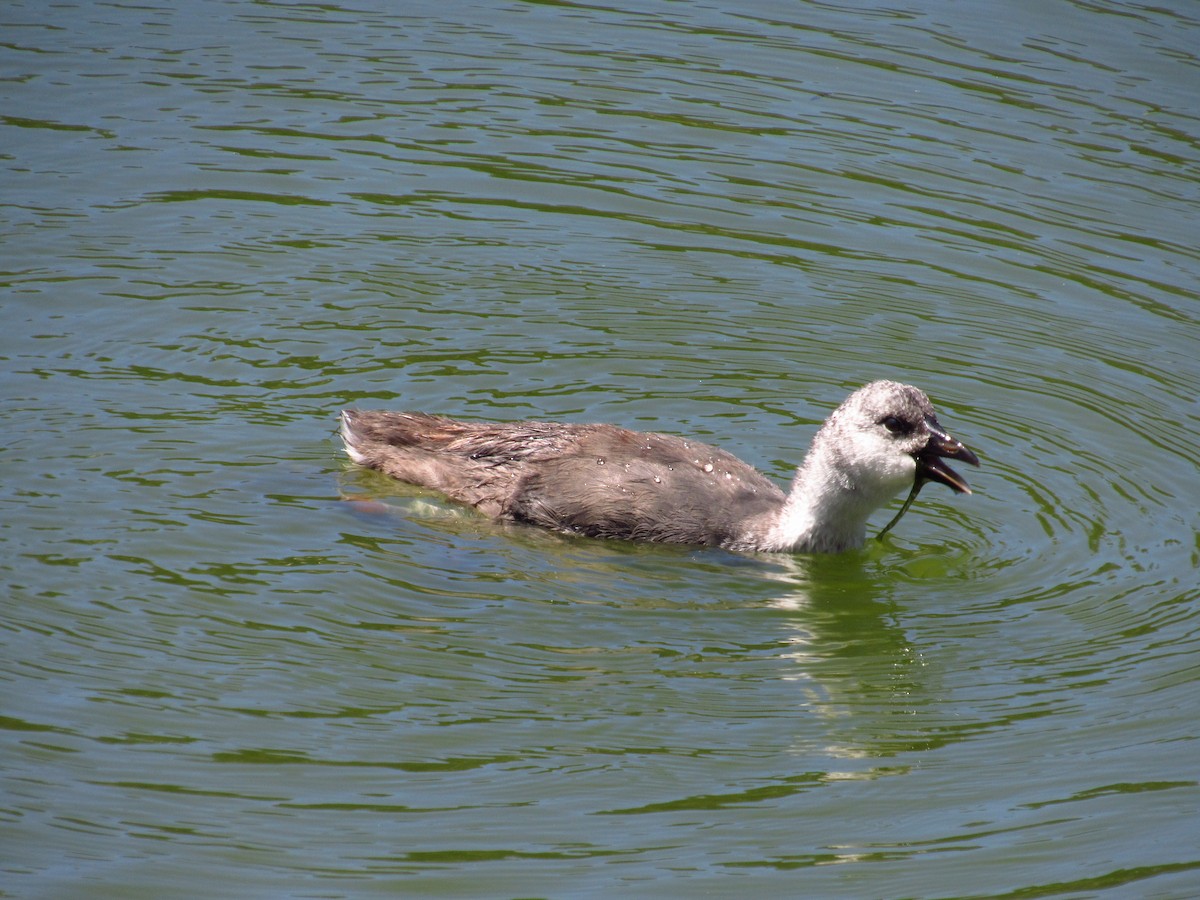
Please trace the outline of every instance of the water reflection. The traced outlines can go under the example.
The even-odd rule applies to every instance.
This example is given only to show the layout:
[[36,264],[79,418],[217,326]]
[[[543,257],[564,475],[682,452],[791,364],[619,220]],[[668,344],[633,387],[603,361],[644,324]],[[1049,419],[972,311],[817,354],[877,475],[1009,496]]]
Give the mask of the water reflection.
[[[921,661],[896,612],[887,568],[878,562],[879,551],[823,556],[783,555],[743,556],[722,551],[598,541],[488,519],[419,490],[361,471],[343,472],[343,490],[351,512],[373,531],[416,530],[446,548],[463,540],[481,540],[495,559],[471,563],[511,579],[514,557],[536,559],[522,582],[525,588],[549,578],[553,589],[538,591],[585,607],[578,615],[595,615],[587,610],[598,603],[619,611],[663,612],[698,610],[714,615],[724,611],[773,610],[767,628],[758,628],[756,639],[729,637],[702,650],[657,643],[652,634],[613,636],[609,650],[601,644],[556,643],[543,636],[537,643],[538,652],[570,657],[573,670],[602,673],[625,653],[655,652],[677,659],[681,652],[704,668],[713,657],[720,660],[714,673],[729,678],[740,662],[773,661],[774,676],[792,685],[788,700],[790,714],[825,718],[837,742],[795,748],[849,758],[871,758],[938,743],[937,738],[897,735],[893,723],[901,708],[911,711],[927,702]],[[703,581],[706,597],[698,608],[695,588]],[[460,585],[446,583],[446,593],[462,598]],[[439,593],[429,580],[420,593]],[[872,708],[886,723],[868,714]]]
[[[1114,889],[1191,896],[1196,852],[1159,836],[1195,832],[1200,462],[1195,288],[1196,78],[1200,25],[1186,8],[1028,3],[1020,16],[986,16],[937,0],[908,9],[651,3],[637,9],[550,3],[444,6],[28,4],[4,5],[3,363],[7,417],[0,539],[4,759],[10,890],[42,895],[161,893],[163,883],[202,883],[213,893],[279,896],[304,878],[316,892],[369,894],[402,877],[412,893],[530,895],[551,881],[601,896],[619,879],[674,894],[741,893],[794,894],[798,868],[811,895],[1006,896]],[[501,526],[344,475],[328,434],[332,412],[349,402],[623,422],[705,436],[784,478],[824,413],[861,381],[883,375],[921,384],[987,462],[968,504],[925,497],[884,545],[836,560],[766,560],[691,549],[602,544]]]

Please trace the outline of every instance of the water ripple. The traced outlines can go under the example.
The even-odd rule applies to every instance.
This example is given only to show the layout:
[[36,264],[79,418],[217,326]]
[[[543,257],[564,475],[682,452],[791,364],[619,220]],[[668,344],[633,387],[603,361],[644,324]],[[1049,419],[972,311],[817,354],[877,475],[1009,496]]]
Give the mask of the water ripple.
[[[18,823],[5,882],[40,895],[148,890],[202,878],[211,891],[275,897],[300,875],[318,891],[367,893],[402,876],[412,892],[531,894],[552,879],[582,894],[612,894],[613,876],[681,895],[794,893],[797,869],[812,895],[985,895],[1135,889],[1190,896],[1195,854],[1152,836],[1194,832],[1200,478],[1195,221],[1200,152],[1194,96],[1199,24],[1186,10],[1070,3],[981,18],[941,2],[914,8],[546,4],[297,6],[33,6],[16,1],[4,14],[3,360],[7,405],[1,553],[6,821]],[[821,420],[855,385],[896,376],[927,388],[948,427],[981,454],[969,497],[930,487],[888,539],[839,558],[773,558],[579,540],[498,524],[344,464],[333,433],[340,406],[413,407],[472,417],[597,420],[689,434],[723,446],[785,482]]]

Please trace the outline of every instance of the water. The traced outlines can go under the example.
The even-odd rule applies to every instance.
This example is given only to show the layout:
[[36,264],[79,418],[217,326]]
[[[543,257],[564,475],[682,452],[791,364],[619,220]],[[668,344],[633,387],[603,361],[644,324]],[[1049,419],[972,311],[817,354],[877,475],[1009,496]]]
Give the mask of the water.
[[[1,893],[20,897],[709,896],[976,897],[1191,897],[1200,892],[1200,678],[1198,321],[1198,18],[1143,4],[1026,3],[999,13],[946,2],[895,6],[649,3],[628,9],[559,3],[292,5],[240,2],[53,5],[9,2],[1,15],[4,448],[0,556],[4,587]],[[789,559],[587,541],[496,525],[345,463],[332,434],[340,406],[415,408],[474,417],[608,421],[710,440],[785,480],[822,417],[854,386],[878,376],[914,381],[933,395],[945,425],[984,457],[969,498],[932,486],[886,541],[842,557]]]

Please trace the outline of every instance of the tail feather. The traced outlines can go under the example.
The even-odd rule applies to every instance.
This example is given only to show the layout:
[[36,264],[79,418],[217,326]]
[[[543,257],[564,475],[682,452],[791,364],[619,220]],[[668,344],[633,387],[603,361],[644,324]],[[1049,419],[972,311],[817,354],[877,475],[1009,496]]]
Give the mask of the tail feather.
[[346,453],[354,463],[377,470],[400,480],[441,491],[455,500],[475,506],[491,516],[499,515],[515,480],[515,467],[495,464],[494,460],[477,460],[461,448],[447,449],[471,427],[446,418],[419,413],[368,412],[352,410],[342,410],[340,431]]
[[377,465],[371,460],[384,448],[404,449],[436,449],[445,445],[449,438],[445,426],[458,424],[451,420],[422,413],[366,411],[347,409],[341,411],[341,434],[347,453],[354,462],[364,465]]
[[361,465],[368,465],[368,455],[361,449],[362,437],[353,429],[357,416],[354,410],[343,410],[340,415],[340,433],[346,453],[354,463]]

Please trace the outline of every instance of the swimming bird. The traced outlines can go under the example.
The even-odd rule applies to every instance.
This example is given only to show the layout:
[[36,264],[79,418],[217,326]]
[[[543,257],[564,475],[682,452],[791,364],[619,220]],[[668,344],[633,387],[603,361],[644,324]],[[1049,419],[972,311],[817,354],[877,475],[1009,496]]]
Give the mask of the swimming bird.
[[637,432],[609,424],[465,421],[417,412],[342,410],[340,431],[350,460],[406,482],[432,488],[491,517],[595,537],[717,546],[746,552],[838,552],[863,546],[868,517],[902,490],[911,487],[910,501],[925,482],[938,481],[959,493],[970,494],[968,485],[944,460],[954,459],[978,466],[978,456],[943,429],[927,396],[916,387],[891,381],[875,381],[855,391],[821,424],[787,494],[748,464],[716,447],[670,434]]

